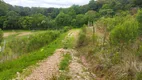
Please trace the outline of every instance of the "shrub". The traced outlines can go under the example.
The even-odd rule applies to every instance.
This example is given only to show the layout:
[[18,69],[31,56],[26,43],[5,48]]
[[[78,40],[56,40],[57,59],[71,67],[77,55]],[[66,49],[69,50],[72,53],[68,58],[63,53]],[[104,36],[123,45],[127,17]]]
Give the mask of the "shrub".
[[123,23],[126,17],[116,16],[112,18],[105,18],[103,17],[101,18],[96,22],[97,26],[105,28],[107,28],[108,32],[109,31],[113,30],[116,26],[116,25],[121,24]]
[[135,40],[138,34],[138,22],[134,20],[136,19],[131,18],[128,20],[127,20],[122,24],[116,25],[114,29],[111,31],[110,36],[110,40],[112,44],[122,44],[130,42]]

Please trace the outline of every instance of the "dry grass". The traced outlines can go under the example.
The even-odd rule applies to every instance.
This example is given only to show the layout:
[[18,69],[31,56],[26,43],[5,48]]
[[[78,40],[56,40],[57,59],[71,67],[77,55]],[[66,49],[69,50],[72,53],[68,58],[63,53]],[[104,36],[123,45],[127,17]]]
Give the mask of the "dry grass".
[[[90,27],[87,31],[86,35],[88,35],[87,38],[88,39],[90,39],[89,43],[87,45],[80,48],[78,48],[78,50],[80,53],[81,54],[78,56],[82,56],[82,55],[86,57],[87,61],[89,64],[89,70],[97,75],[97,77],[98,77],[105,80],[140,80],[142,77],[142,62],[138,56],[136,55],[137,51],[137,47],[136,46],[140,44],[138,42],[128,45],[124,46],[124,50],[123,48],[122,51],[119,51],[119,47],[111,47],[108,42],[108,39],[106,39],[105,46],[102,46],[102,41],[104,33],[98,29],[97,28],[96,35],[98,35],[97,40],[96,40],[94,45],[93,46],[91,36],[92,34],[91,29]],[[108,34],[107,37],[109,36]],[[134,49],[131,49],[132,48]]]

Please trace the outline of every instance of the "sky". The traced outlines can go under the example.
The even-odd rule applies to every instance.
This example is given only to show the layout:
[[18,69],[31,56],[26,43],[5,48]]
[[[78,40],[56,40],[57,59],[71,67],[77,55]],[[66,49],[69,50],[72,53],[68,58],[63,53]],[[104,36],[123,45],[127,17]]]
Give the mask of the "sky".
[[50,8],[48,7],[62,8],[60,7],[65,8],[72,6],[73,4],[80,5],[88,4],[90,0],[4,0],[5,2],[11,4],[12,5],[16,5],[26,7],[43,7]]

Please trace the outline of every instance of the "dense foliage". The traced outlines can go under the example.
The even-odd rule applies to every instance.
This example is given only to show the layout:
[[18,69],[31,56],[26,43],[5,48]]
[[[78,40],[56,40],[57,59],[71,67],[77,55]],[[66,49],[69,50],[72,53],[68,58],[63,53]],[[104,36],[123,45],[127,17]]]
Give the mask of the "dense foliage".
[[63,27],[64,26],[69,26],[80,27],[84,24],[87,24],[89,20],[89,22],[96,21],[99,17],[103,16],[105,17],[109,16],[111,17],[116,14],[120,12],[122,10],[128,10],[132,9],[136,7],[142,7],[141,2],[142,1],[136,0],[95,0],[89,0],[91,1],[87,4],[82,6],[76,5],[72,5],[71,7],[67,8],[49,8],[31,7],[33,8],[18,6],[13,6],[4,2],[3,0],[0,0],[0,28],[3,29],[59,29]]
[[113,45],[114,44],[122,44],[131,42],[137,38],[138,32],[138,22],[136,20],[129,18],[129,20],[127,20],[123,23],[116,26],[115,27],[110,33],[110,39]]

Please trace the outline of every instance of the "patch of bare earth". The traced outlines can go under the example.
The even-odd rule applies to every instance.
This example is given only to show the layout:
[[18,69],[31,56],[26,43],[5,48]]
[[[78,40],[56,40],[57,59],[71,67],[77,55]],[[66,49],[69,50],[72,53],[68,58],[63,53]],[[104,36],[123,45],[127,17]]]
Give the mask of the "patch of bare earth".
[[8,37],[8,36],[16,34],[16,32],[5,32],[3,36],[4,37]]
[[43,62],[39,63],[39,67],[38,67],[34,70],[32,72],[32,74],[31,74],[27,77],[23,80],[52,80],[54,76],[55,78],[56,74],[57,76],[59,72],[59,66],[58,66],[60,62],[62,59],[62,54],[66,53],[65,52],[65,50],[63,49],[60,49],[56,50],[54,54],[45,60]]
[[71,76],[71,80],[95,80],[93,79],[97,76],[96,75],[88,71],[88,67],[87,69],[82,63],[80,59],[81,58],[79,58],[73,55],[77,54],[77,52],[73,50],[71,54],[72,54],[72,61],[69,66],[69,76]]
[[32,34],[32,32],[22,32],[16,37],[24,36]]

